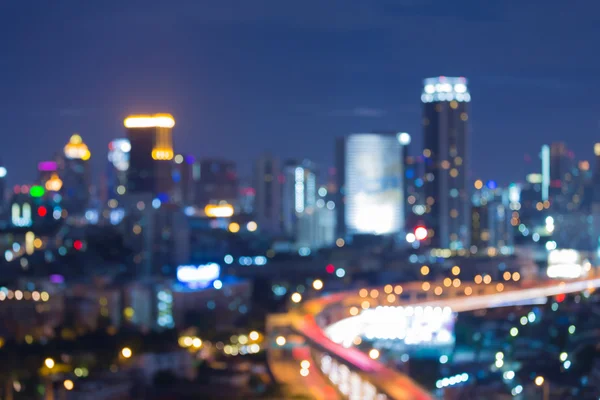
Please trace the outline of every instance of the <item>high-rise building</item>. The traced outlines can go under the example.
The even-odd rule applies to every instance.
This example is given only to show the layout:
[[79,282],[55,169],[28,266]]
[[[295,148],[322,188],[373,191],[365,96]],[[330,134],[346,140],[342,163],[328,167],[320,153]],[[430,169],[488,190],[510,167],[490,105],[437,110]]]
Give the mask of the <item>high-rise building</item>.
[[60,190],[62,197],[62,206],[72,215],[84,215],[90,199],[90,170],[89,161],[91,154],[87,146],[83,141],[80,135],[73,134],[64,149],[64,157],[61,161],[59,166],[62,183]]
[[217,204],[221,202],[225,202],[238,207],[238,180],[235,163],[231,161],[215,159],[204,159],[199,162],[199,178],[197,182],[196,202],[201,208],[208,204]]
[[570,172],[570,168],[571,164],[568,150],[565,143],[561,142],[555,142],[550,144],[550,176],[551,186],[554,188],[560,188],[566,175]]
[[108,157],[107,186],[109,198],[114,198],[125,193],[127,186],[127,174],[129,167],[131,144],[128,139],[120,138],[122,139],[115,139],[109,143]]
[[281,194],[279,178],[279,163],[277,159],[270,154],[265,154],[258,159],[255,166],[254,175],[254,183],[256,194],[254,205],[254,211],[258,225],[266,232],[275,233],[279,233],[281,229],[280,212]]
[[129,167],[127,171],[127,186],[126,190],[129,194],[150,193],[154,196],[160,196],[163,200],[168,199],[173,186],[172,169],[173,150],[172,143],[172,129],[175,124],[173,117],[168,114],[156,114],[154,115],[138,115],[130,116],[125,119],[124,124],[127,129],[127,137],[131,146],[129,161]]
[[371,234],[382,235],[399,234],[404,228],[403,160],[402,142],[402,135],[393,133],[361,133],[338,139],[336,151],[336,165],[339,182],[339,194],[337,203],[338,231],[339,235]]
[[7,171],[6,167],[0,165],[0,214],[1,214],[5,211],[6,207],[6,195],[7,197],[6,188],[6,181]]
[[542,201],[547,201],[549,198],[549,191],[551,179],[550,154],[550,147],[547,145],[543,145],[540,154],[542,171],[541,176],[542,176],[541,183]]
[[296,238],[298,233],[297,228],[297,222],[300,216],[309,212],[311,214],[316,202],[316,167],[311,161],[307,160],[300,162],[293,160],[289,160],[285,162],[282,172],[281,195],[281,213],[282,229],[284,234],[291,238]]
[[179,154],[174,157],[175,163],[175,168],[173,172],[173,179],[175,186],[176,202],[183,205],[188,206],[196,204],[197,188],[201,173],[201,169],[200,165],[196,160],[194,156],[190,155],[184,156]]
[[425,221],[430,233],[431,244],[436,247],[455,249],[468,248],[470,240],[471,215],[468,188],[468,106],[471,99],[465,78],[441,77],[425,79],[423,92],[421,98],[423,103],[424,147],[423,154],[425,161],[424,191],[426,208]]

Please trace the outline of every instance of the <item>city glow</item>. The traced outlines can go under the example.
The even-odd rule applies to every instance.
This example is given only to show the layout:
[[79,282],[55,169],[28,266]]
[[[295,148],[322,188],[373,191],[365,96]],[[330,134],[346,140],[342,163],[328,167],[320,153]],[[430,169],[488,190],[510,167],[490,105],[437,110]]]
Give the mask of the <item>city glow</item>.
[[219,205],[212,205],[208,204],[210,205],[206,205],[204,209],[206,216],[214,218],[229,217],[233,216],[234,212],[233,206],[229,204]]
[[314,280],[312,285],[315,290],[321,290],[323,287],[323,282],[319,279],[315,279],[317,280]]
[[174,118],[169,114],[156,114],[152,115],[132,115],[127,117],[124,121],[124,126],[127,128],[173,128],[175,124]]

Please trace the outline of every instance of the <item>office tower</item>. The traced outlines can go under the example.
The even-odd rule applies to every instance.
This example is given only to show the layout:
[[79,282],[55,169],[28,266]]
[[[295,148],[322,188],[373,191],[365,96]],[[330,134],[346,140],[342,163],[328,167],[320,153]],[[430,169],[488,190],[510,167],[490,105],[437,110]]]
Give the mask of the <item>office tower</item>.
[[340,235],[369,234],[383,235],[398,234],[404,229],[403,167],[404,163],[400,135],[393,133],[361,133],[352,134],[345,138],[338,139],[336,162],[339,181],[340,194],[336,203],[338,210],[338,231]]
[[156,197],[161,197],[163,201],[168,199],[172,189],[172,160],[174,155],[172,145],[172,129],[175,124],[173,117],[168,114],[156,114],[154,115],[138,115],[130,116],[125,119],[124,124],[127,129],[127,137],[131,146],[129,161],[129,167],[127,171],[127,185],[126,192],[133,194],[149,193]]
[[6,181],[7,171],[6,167],[0,165],[0,214],[1,214],[5,211],[6,207]]
[[83,141],[80,135],[73,134],[64,149],[64,156],[60,163],[59,167],[62,184],[61,188],[62,202],[63,207],[72,215],[83,215],[88,205],[90,197],[90,170],[89,161],[91,154],[87,146]]
[[237,208],[238,198],[238,180],[235,163],[231,161],[216,159],[204,159],[199,162],[199,178],[197,182],[197,188],[196,201],[199,206],[203,207],[208,204],[217,204],[224,202],[233,205]]
[[571,161],[570,163],[569,152],[564,142],[555,142],[550,144],[550,176],[551,186],[554,188],[560,188],[564,182],[563,181],[565,177],[570,171]]
[[424,218],[430,233],[431,246],[454,249],[469,248],[471,219],[470,205],[468,189],[468,105],[471,99],[465,78],[436,77],[424,80],[424,89],[421,97],[423,105],[424,145],[423,155],[425,159],[424,191],[426,210]]
[[281,229],[280,213],[281,193],[279,179],[279,163],[277,159],[270,154],[265,154],[257,160],[254,171],[254,183],[256,194],[254,208],[257,222],[261,230],[275,234],[279,233]]
[[508,189],[482,190],[477,192],[473,197],[474,206],[471,209],[471,237],[470,244],[475,247],[480,251],[492,248],[503,254],[510,254],[514,245],[513,233],[514,229],[510,224],[511,215],[510,204],[518,201],[514,193],[516,188],[514,186]]
[[126,194],[127,184],[127,172],[129,168],[130,153],[131,149],[131,144],[128,139],[120,138],[110,142],[108,146],[108,159],[106,179],[106,185],[108,197],[110,199],[118,198],[121,195]]
[[282,172],[281,194],[281,217],[283,234],[291,238],[296,238],[298,234],[297,227],[297,222],[301,215],[309,213],[313,213],[316,200],[316,166],[311,161],[307,160],[300,162],[293,160],[289,160],[285,162]]
[[540,153],[542,168],[542,176],[541,185],[542,197],[542,201],[547,201],[549,198],[549,191],[551,179],[550,156],[550,147],[547,145],[543,145]]
[[173,180],[175,184],[176,190],[175,190],[177,198],[176,202],[183,205],[188,206],[196,204],[197,187],[200,177],[201,172],[200,165],[196,160],[194,156],[190,155],[185,156],[178,154],[175,158],[175,168],[173,172]]

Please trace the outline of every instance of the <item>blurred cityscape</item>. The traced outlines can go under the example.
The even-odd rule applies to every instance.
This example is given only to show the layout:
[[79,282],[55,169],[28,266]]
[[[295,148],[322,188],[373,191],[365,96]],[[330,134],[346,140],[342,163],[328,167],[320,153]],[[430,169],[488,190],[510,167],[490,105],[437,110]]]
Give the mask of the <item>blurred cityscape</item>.
[[[267,153],[256,155],[252,171],[239,169],[236,160],[200,158],[177,147],[177,115],[154,113],[128,116],[105,151],[92,152],[86,144],[86,131],[68,133],[37,165],[37,176],[19,183],[10,174],[23,165],[0,166],[0,316],[0,391],[2,399],[359,399],[598,399],[600,395],[600,307],[598,266],[600,261],[600,143],[589,143],[589,153],[578,158],[565,142],[542,143],[522,179],[503,186],[493,180],[482,181],[471,167],[469,133],[471,99],[467,78],[441,76],[424,79],[421,92],[413,96],[422,109],[422,132],[389,131],[351,132],[337,139],[329,165],[318,165],[305,153],[292,160]],[[105,159],[105,170],[91,171],[90,159]],[[421,148],[411,142],[418,135]]]

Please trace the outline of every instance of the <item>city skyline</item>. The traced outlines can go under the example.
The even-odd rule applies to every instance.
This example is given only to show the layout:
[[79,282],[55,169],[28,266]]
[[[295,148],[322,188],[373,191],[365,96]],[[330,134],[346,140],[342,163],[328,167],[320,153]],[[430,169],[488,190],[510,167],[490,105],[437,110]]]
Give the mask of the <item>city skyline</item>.
[[[400,5],[387,2],[344,6],[336,3],[321,5],[311,13],[298,6],[264,2],[257,5],[232,8],[222,4],[205,7],[199,16],[197,3],[181,2],[165,10],[157,0],[140,10],[133,2],[120,9],[114,3],[95,7],[66,2],[59,6],[41,5],[34,10],[22,4],[2,5],[1,21],[9,39],[4,69],[11,78],[0,83],[6,95],[0,103],[9,140],[2,155],[10,184],[28,181],[35,176],[35,165],[59,150],[74,132],[79,132],[91,149],[94,175],[105,168],[108,141],[125,135],[121,120],[130,113],[172,112],[178,123],[173,138],[176,152],[185,149],[199,157],[224,157],[236,160],[242,168],[252,166],[256,153],[271,150],[286,158],[309,157],[326,168],[334,164],[334,138],[352,133],[377,130],[394,130],[411,132],[416,149],[422,148],[420,97],[422,78],[443,74],[469,77],[472,96],[472,172],[470,178],[495,179],[503,183],[524,179],[525,174],[539,170],[537,155],[542,144],[562,140],[582,159],[593,160],[594,136],[598,130],[597,106],[588,96],[600,83],[592,74],[600,59],[589,51],[596,29],[588,18],[598,6],[566,5],[556,1],[531,3],[527,6],[496,5],[488,8],[468,1],[448,7],[425,1],[404,1]],[[456,42],[438,40],[446,23],[451,21]],[[53,30],[46,16],[70,22],[62,31]],[[162,27],[140,34],[135,31],[163,19]],[[423,20],[437,21],[425,33],[420,26]],[[478,154],[480,146],[493,146],[493,154]],[[40,32],[39,37],[27,33],[33,25]],[[38,143],[24,154],[21,150],[32,142]],[[572,63],[576,59],[587,60],[584,67]],[[535,18],[542,4],[545,18]],[[524,154],[531,156],[529,165],[524,160]],[[542,68],[551,61],[553,68]],[[559,17],[561,30],[555,29]]]

